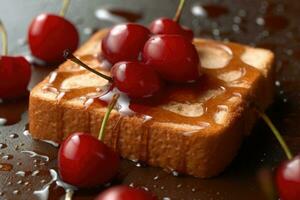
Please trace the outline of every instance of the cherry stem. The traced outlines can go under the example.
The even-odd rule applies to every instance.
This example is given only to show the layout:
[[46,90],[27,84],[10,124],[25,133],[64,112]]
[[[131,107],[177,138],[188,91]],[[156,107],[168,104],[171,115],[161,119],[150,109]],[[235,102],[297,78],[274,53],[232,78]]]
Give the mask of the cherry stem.
[[60,16],[64,17],[68,9],[70,2],[70,0],[63,0],[63,5],[61,9],[59,15],[60,13]]
[[7,33],[5,28],[1,20],[0,21],[0,30],[2,37],[2,41],[3,55],[7,55],[8,51],[8,46],[7,37]]
[[101,127],[98,138],[99,140],[103,140],[105,132],[107,122],[108,122],[109,117],[112,110],[115,106],[120,95],[119,94],[115,94],[112,99],[109,105],[108,106],[108,107],[102,122]]
[[290,160],[294,157],[293,156],[288,146],[282,136],[278,130],[272,122],[270,118],[264,113],[257,109],[257,111],[261,117],[265,122],[271,130],[280,144],[286,155],[289,160]]
[[184,8],[185,0],[180,0],[177,10],[175,16],[173,20],[176,22],[179,22],[180,20],[183,8]]
[[110,77],[106,75],[101,73],[90,67],[77,58],[72,54],[70,50],[65,50],[64,53],[64,58],[70,60],[75,63],[83,67],[93,73],[109,81],[109,82],[113,82],[113,79]]
[[66,192],[65,196],[65,200],[72,200],[72,199],[74,192],[73,190],[69,189],[67,189]]

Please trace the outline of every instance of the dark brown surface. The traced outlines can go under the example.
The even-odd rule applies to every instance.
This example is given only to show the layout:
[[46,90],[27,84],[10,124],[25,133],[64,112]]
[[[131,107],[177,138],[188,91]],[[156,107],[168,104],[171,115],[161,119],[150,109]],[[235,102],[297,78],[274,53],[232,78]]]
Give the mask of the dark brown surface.
[[[276,101],[268,113],[282,132],[295,153],[300,150],[299,128],[300,120],[300,63],[300,22],[299,18],[300,6],[297,0],[272,0],[267,1],[253,0],[227,0],[218,5],[209,3],[204,1],[188,1],[183,19],[184,24],[192,26],[198,36],[229,40],[272,49],[276,53],[277,93]],[[261,167],[267,167],[273,169],[284,156],[280,148],[270,132],[264,124],[260,122],[254,129],[252,134],[245,142],[238,156],[230,167],[221,175],[215,178],[203,180],[185,176],[176,177],[168,174],[159,169],[144,166],[136,167],[136,163],[124,161],[118,178],[114,182],[146,187],[162,198],[167,197],[175,199],[264,199],[257,183],[257,173]],[[0,105],[0,117],[8,119],[8,123],[13,125],[0,127],[0,199],[38,199],[33,193],[34,190],[40,190],[51,178],[48,170],[56,167],[56,158],[57,148],[46,143],[32,140],[29,136],[22,135],[28,121],[26,112],[27,102],[25,98],[12,102],[5,102]],[[156,1],[150,1],[126,0],[127,4],[120,0],[92,1],[74,0],[71,7],[68,17],[77,24],[82,33],[82,40],[85,40],[93,29],[111,25],[111,23],[102,21],[94,17],[94,10],[103,6],[112,5],[116,8],[127,8],[138,13],[130,16],[130,19],[139,20],[143,23],[149,23],[154,17],[164,15],[171,16],[176,5],[172,0]],[[33,16],[43,11],[55,11],[59,9],[60,1],[44,1],[0,0],[0,17],[8,28],[10,43],[10,52],[26,54],[28,46],[20,44],[26,33],[28,24]],[[33,76],[30,88],[55,68],[33,67]],[[76,192],[74,199],[92,199],[101,189],[86,190]],[[50,199],[58,199],[64,194],[64,190],[52,184],[50,188]],[[49,157],[49,162],[40,157],[32,157],[21,151],[33,151]],[[25,172],[25,176],[16,175],[19,170]],[[206,15],[201,12],[201,4],[206,11]]]

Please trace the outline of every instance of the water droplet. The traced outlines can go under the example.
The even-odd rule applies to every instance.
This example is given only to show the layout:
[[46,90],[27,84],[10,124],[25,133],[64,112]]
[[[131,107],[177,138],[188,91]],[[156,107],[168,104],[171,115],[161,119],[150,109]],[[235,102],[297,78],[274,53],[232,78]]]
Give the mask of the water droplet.
[[38,170],[36,170],[32,172],[32,176],[35,176],[39,174],[41,172]]
[[0,149],[3,149],[7,147],[7,145],[3,143],[0,143]]
[[19,137],[18,134],[14,133],[9,135],[10,138],[14,139]]
[[4,118],[0,118],[0,126],[4,126],[6,124],[7,120]]
[[25,38],[21,38],[17,39],[17,44],[20,46],[25,46],[27,43],[27,39]]
[[23,182],[24,181],[21,180],[17,181],[17,184],[22,184]]
[[173,170],[172,173],[172,175],[176,177],[179,176],[179,172]]
[[152,179],[154,180],[158,180],[159,178],[159,176],[156,176]]
[[2,159],[5,160],[9,160],[13,158],[13,156],[11,155],[6,155],[2,156]]
[[25,130],[24,132],[23,130],[23,135],[27,136],[31,136],[30,132],[28,131],[30,130]]
[[194,188],[192,188],[192,192],[195,192],[197,190]]
[[23,177],[25,177],[26,173],[23,171],[18,171],[17,170],[16,175]]
[[14,189],[13,194],[16,195],[20,194],[20,191],[19,190],[15,190]]
[[37,157],[42,159],[46,161],[47,163],[49,161],[49,157],[45,155],[42,155],[32,151],[21,151],[21,153],[25,153],[30,155],[29,156],[33,158],[33,157]]
[[259,16],[256,20],[257,25],[263,26],[265,23],[265,22],[264,18],[260,17]]
[[137,162],[139,163],[136,163],[137,168],[138,167],[141,167],[142,166],[141,163]]
[[242,20],[241,17],[237,16],[236,15],[233,19],[234,23],[239,24],[240,24]]
[[130,187],[134,187],[135,186],[134,183],[130,183],[129,186]]
[[86,35],[91,35],[94,31],[94,29],[90,27],[86,27],[83,29],[83,33]]
[[144,186],[140,187],[146,191],[148,191],[150,190],[146,187]]

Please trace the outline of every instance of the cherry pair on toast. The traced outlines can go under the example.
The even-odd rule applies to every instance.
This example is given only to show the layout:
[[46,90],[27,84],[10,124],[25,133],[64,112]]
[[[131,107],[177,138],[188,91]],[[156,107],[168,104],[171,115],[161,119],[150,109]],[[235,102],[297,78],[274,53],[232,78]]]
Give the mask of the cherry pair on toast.
[[22,96],[27,93],[27,87],[30,81],[31,77],[31,66],[29,62],[25,58],[21,56],[8,56],[7,34],[5,28],[0,20],[0,30],[2,35],[3,55],[0,56],[0,99],[9,99],[16,98]]
[[153,69],[147,65],[139,62],[119,62],[114,65],[111,70],[111,77],[105,75],[91,68],[81,61],[74,56],[70,51],[66,50],[64,54],[65,58],[70,60],[80,65],[90,71],[103,78],[107,80],[120,90],[121,92],[125,93],[129,96],[135,98],[142,98],[151,96],[158,92],[161,89],[162,83],[159,77]]
[[275,179],[278,192],[281,200],[299,200],[300,196],[300,155],[293,157],[293,156],[289,148],[281,135],[267,115],[261,112],[259,112],[260,115],[266,123],[270,128],[280,144],[286,155],[288,159],[288,160],[282,162],[279,166],[276,171],[276,175]]
[[69,0],[64,0],[64,5],[61,11],[60,16],[53,14],[48,14],[44,13],[39,15],[32,21],[28,31],[28,38],[29,46],[33,56],[46,62],[53,64],[58,63],[64,60],[62,56],[65,49],[69,49],[73,52],[77,49],[79,42],[79,36],[77,31],[74,25],[69,21],[64,18],[64,16],[69,4]]
[[168,34],[166,35],[173,34],[180,35],[190,40],[194,39],[192,30],[187,29],[180,26],[179,21],[185,1],[181,0],[180,1],[176,15],[174,19],[165,18],[161,18],[154,21],[150,25],[149,29],[141,25],[133,23],[122,24],[114,26],[103,39],[101,44],[102,56],[106,59],[112,64],[123,61],[139,61],[145,42],[150,38],[151,34]]
[[117,174],[120,162],[119,155],[115,152],[109,147],[102,142],[104,135],[106,123],[112,110],[117,102],[118,96],[114,96],[110,104],[103,120],[100,132],[98,138],[95,137],[88,133],[75,133],[69,136],[61,145],[58,154],[58,167],[60,175],[63,181],[75,186],[84,188],[89,187],[93,187],[101,185],[106,183],[109,181]]
[[180,2],[174,19],[166,18],[160,18],[152,22],[149,27],[151,32],[157,35],[150,38],[146,43],[143,50],[143,61],[147,64],[154,67],[155,69],[161,76],[165,80],[177,83],[183,83],[196,81],[199,77],[198,66],[200,61],[198,55],[197,51],[195,47],[191,42],[194,36],[193,31],[184,27],[179,24],[180,19],[185,2],[185,0],[180,0]]
[[[180,35],[167,35],[169,34],[153,36],[150,38],[146,28],[140,25],[134,24],[115,25],[103,40],[102,43],[102,56],[118,66],[122,64],[116,62],[129,61],[135,62],[136,68],[144,65],[137,63],[142,51],[142,61],[152,68],[153,68],[166,80],[174,82],[187,82],[197,80],[199,77],[198,69],[199,59],[197,51],[192,43],[184,37]],[[133,63],[130,64],[132,67]]]
[[145,191],[144,189],[128,187],[129,186],[117,186],[110,188],[99,195],[96,199],[97,200],[159,200],[154,195],[149,192]]

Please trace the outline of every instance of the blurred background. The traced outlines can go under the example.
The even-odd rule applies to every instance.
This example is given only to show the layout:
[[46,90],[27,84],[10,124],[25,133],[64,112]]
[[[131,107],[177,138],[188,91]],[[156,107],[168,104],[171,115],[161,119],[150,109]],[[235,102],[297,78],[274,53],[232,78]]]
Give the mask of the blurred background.
[[[186,5],[183,13],[181,22],[194,30],[196,36],[220,40],[237,42],[253,46],[267,48],[275,52],[276,56],[275,66],[276,70],[276,97],[275,102],[268,112],[272,119],[278,127],[294,152],[299,152],[300,148],[300,19],[300,5],[299,0],[186,0]],[[188,177],[176,177],[170,176],[160,170],[151,168],[134,168],[132,163],[126,166],[127,171],[123,182],[129,184],[133,182],[138,185],[145,186],[153,190],[161,197],[168,197],[186,199],[239,199],[263,199],[256,181],[257,171],[262,167],[273,169],[281,160],[285,158],[281,149],[272,134],[261,121],[255,128],[252,134],[244,144],[237,158],[225,173],[218,177],[208,180],[201,180]],[[71,0],[71,4],[66,17],[76,25],[81,34],[81,42],[85,41],[96,30],[126,21],[138,22],[146,25],[160,16],[173,17],[178,4],[178,0]],[[0,0],[0,18],[7,28],[9,43],[9,53],[14,54],[30,55],[26,40],[27,31],[30,23],[34,17],[43,12],[59,13],[63,0]],[[50,72],[40,69],[44,67],[36,67],[31,87]],[[12,131],[21,130],[17,124],[12,127],[6,127],[0,130],[8,134]],[[157,184],[153,178],[158,174],[162,175]],[[25,116],[20,126],[21,127],[28,122]],[[35,148],[39,147],[35,143],[31,144]],[[5,175],[3,180],[10,180]],[[27,109],[27,101],[23,106]],[[8,108],[7,104],[1,107]],[[15,105],[8,109],[13,110]]]

